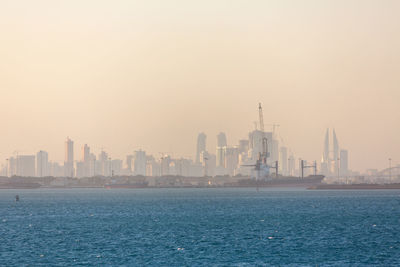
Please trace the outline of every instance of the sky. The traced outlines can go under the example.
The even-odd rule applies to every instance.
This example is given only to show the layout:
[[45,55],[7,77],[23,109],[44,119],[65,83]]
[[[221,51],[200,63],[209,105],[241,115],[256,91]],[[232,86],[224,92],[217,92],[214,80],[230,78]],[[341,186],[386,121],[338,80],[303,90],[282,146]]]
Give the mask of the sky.
[[400,164],[400,18],[400,1],[394,0],[291,0],[205,0],[201,1],[177,0],[116,1],[94,0],[79,1],[35,0],[0,0],[0,162],[16,154],[33,154],[42,149],[48,151],[50,159],[60,162],[64,161],[64,142],[67,136],[75,141],[75,158],[80,160],[80,147],[86,142],[96,154],[103,148],[114,158],[123,158],[139,148],[158,157],[160,152],[194,158],[197,135],[201,131],[207,134],[207,149],[215,153],[216,135],[221,131],[226,133],[229,145],[236,145],[239,139],[245,139],[258,119],[258,102],[263,103],[265,124],[268,131],[270,124],[279,124],[279,134],[283,143],[298,157],[310,160],[320,160],[326,128],[335,128],[341,148],[349,150],[350,169],[362,171],[369,168],[386,168],[390,157],[393,164]]

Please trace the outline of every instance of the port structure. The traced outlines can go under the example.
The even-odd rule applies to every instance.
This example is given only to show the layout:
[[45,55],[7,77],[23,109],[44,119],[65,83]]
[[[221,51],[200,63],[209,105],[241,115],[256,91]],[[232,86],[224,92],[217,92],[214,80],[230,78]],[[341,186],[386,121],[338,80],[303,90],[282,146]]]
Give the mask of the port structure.
[[314,170],[314,175],[316,175],[317,171],[317,164],[315,160],[313,164],[314,165],[305,165],[305,161],[303,160],[301,160],[301,178],[304,178],[304,169],[311,168],[315,169]]
[[391,166],[391,164],[390,163],[390,167],[382,170],[383,171],[378,172],[377,176],[388,177],[392,182],[393,177],[399,177],[400,173],[400,165],[396,166]]
[[[264,128],[263,111],[261,103],[259,103],[259,122],[260,130],[262,134],[261,136],[262,138],[262,151],[259,153],[258,158],[255,164],[245,165],[241,166],[254,167],[257,174],[255,179],[259,179],[262,175],[261,174],[263,169],[275,169],[275,174],[277,178],[278,174],[278,161],[275,162],[275,166],[270,166],[267,164],[267,160],[269,156],[268,147],[268,139],[265,137],[264,132]],[[269,172],[268,170],[268,174],[269,176]]]
[[208,175],[208,162],[209,158],[207,156],[203,156],[204,168],[204,177],[207,177]]
[[268,140],[265,136],[264,131],[264,124],[263,115],[263,111],[261,103],[259,103],[259,120],[260,130],[262,134],[262,152],[259,156],[259,159],[260,163],[267,164],[268,152]]
[[275,176],[278,177],[279,173],[278,175],[279,167],[279,162],[277,161],[276,160],[274,166],[269,166],[270,169],[274,169],[275,171]]

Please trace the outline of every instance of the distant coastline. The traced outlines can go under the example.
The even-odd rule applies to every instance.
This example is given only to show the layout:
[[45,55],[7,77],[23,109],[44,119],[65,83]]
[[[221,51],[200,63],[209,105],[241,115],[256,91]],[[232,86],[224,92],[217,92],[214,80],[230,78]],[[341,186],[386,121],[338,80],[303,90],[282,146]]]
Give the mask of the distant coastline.
[[56,189],[79,188],[95,188],[118,189],[151,188],[247,188],[245,187],[254,188],[301,188],[313,190],[351,190],[400,189],[400,183],[386,184],[331,184],[321,183],[323,176],[312,176],[303,178],[295,177],[283,177],[270,181],[257,181],[247,176],[234,176],[198,177],[166,176],[158,177],[136,176],[121,176],[107,177],[101,176],[80,178],[62,177],[23,177],[16,176],[12,177],[0,177],[0,189]]
[[390,184],[323,184],[315,186],[309,188],[307,189],[316,190],[372,190],[393,189],[400,189],[400,183],[394,183]]
[[294,177],[280,176],[271,178],[271,180],[256,180],[247,176],[220,176],[210,177],[206,176],[200,177],[168,176],[153,177],[145,176],[116,176],[110,177],[100,176],[79,178],[65,177],[21,177],[17,176],[9,177],[0,177],[0,189],[19,189],[52,188],[108,188],[106,189],[129,188],[210,188],[225,187],[229,188],[240,187],[297,187],[306,188],[320,184],[324,176],[320,175],[303,177]]

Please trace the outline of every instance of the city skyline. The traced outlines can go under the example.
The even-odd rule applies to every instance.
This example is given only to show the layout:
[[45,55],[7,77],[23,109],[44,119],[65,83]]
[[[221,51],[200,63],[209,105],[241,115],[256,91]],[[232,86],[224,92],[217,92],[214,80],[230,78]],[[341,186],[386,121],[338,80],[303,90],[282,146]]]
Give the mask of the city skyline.
[[[266,150],[266,164],[272,169],[275,165],[280,175],[300,176],[304,175],[301,166],[306,166],[305,175],[311,174],[308,168],[315,168],[312,173],[319,173],[329,178],[351,177],[374,176],[379,175],[380,170],[372,168],[362,172],[351,169],[348,150],[339,145],[335,129],[326,129],[325,139],[321,147],[321,160],[307,159],[294,153],[291,148],[286,146],[276,129],[278,125],[274,125],[272,132],[262,131],[256,127],[237,143],[229,143],[224,131],[215,136],[217,146],[214,148],[207,146],[207,135],[203,132],[199,132],[193,158],[176,157],[171,153],[161,152],[155,155],[139,149],[120,158],[114,158],[103,148],[95,153],[87,143],[82,146],[80,152],[80,158],[75,155],[74,141],[67,137],[65,141],[64,152],[64,163],[56,162],[50,157],[48,152],[41,150],[34,155],[24,154],[18,154],[7,158],[7,167],[1,170],[2,175],[11,176],[34,176],[43,177],[47,176],[68,177],[119,176],[138,176],[157,176],[172,175],[196,177],[205,176],[234,176],[241,175],[254,177],[254,171],[245,166],[254,166]],[[260,102],[259,111],[259,125],[263,125],[263,113]],[[330,143],[330,131],[332,135],[332,147]],[[268,147],[264,148],[264,138]],[[391,167],[400,168],[395,163]]]
[[[225,147],[236,147],[240,150],[241,144],[247,137],[242,138],[235,142],[229,143],[225,132],[219,132],[215,137],[215,147],[210,146],[207,133],[199,132],[192,155],[180,155],[172,151],[164,152],[151,152],[143,149],[139,146],[135,149],[124,155],[112,156],[112,151],[101,146],[99,150],[91,150],[92,146],[86,143],[76,148],[74,146],[74,141],[68,136],[65,141],[64,146],[64,160],[57,160],[50,156],[48,150],[41,150],[30,153],[24,153],[24,151],[16,150],[4,160],[8,163],[11,158],[15,159],[19,156],[24,157],[36,157],[35,165],[37,174],[39,171],[39,166],[42,166],[38,159],[43,157],[51,163],[56,164],[63,167],[64,176],[69,177],[76,175],[76,164],[81,163],[84,169],[83,174],[78,176],[92,176],[96,173],[89,171],[90,167],[88,165],[92,157],[98,154],[98,158],[102,158],[117,160],[121,160],[121,169],[123,164],[129,165],[127,158],[131,157],[134,158],[133,154],[142,151],[153,157],[155,155],[156,161],[166,155],[176,159],[185,159],[190,160],[195,164],[202,164],[206,153],[207,157],[211,156],[215,157],[215,163],[216,167],[223,165],[221,155],[226,153]],[[332,147],[330,146],[329,129],[327,127],[325,135],[324,142],[321,146],[320,157],[309,160],[318,162],[319,173],[326,175],[336,175],[338,168],[338,163],[342,158],[342,154],[346,159],[344,164],[346,171],[350,170],[348,150],[339,148],[338,140],[336,135],[335,128],[332,128]],[[267,130],[264,135],[270,140],[283,141],[276,149],[280,151],[270,161],[279,161],[286,169],[291,162],[286,160],[292,157],[294,159],[304,159],[301,154],[297,153],[290,148],[286,146],[278,130],[275,132],[275,127],[280,125],[274,125],[270,131]],[[371,166],[364,170],[351,169],[361,174],[365,174],[374,169],[379,170],[376,166]],[[260,151],[254,150],[252,157],[254,161]],[[269,150],[274,150],[272,141],[269,142]],[[396,167],[397,162],[392,162],[392,157],[389,163]],[[145,176],[145,171],[141,171],[140,174]],[[249,130],[249,138],[251,138],[251,130]],[[255,128],[255,134],[260,129]],[[283,154],[286,159],[282,161]],[[389,166],[383,166],[382,170]],[[258,127],[257,122],[255,127]],[[5,166],[4,163],[0,165]]]

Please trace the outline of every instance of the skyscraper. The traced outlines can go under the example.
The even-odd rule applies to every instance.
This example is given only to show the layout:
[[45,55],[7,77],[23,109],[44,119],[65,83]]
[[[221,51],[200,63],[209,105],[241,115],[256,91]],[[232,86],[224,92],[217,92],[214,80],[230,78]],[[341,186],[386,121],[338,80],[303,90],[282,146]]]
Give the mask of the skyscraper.
[[90,162],[91,164],[90,148],[86,143],[82,148],[82,156],[81,160],[83,163],[83,176],[88,177],[90,176]]
[[271,148],[269,158],[270,156],[270,163],[276,163],[274,162],[279,161],[279,141],[273,137],[270,143]]
[[204,133],[200,133],[198,136],[197,141],[196,160],[196,162],[197,164],[201,162],[201,160],[200,156],[203,151],[206,151],[206,135]]
[[12,177],[13,176],[17,174],[17,163],[16,158],[12,157],[11,156],[8,160],[8,170],[7,172],[8,176]]
[[241,140],[239,140],[239,153],[247,153],[249,148],[249,140],[243,139]]
[[127,155],[126,158],[126,166],[128,174],[131,174],[132,172],[132,165],[133,155]]
[[73,150],[74,143],[72,140],[67,137],[67,139],[65,142],[65,152],[64,171],[64,175],[67,177],[73,177],[74,175],[74,148]]
[[280,158],[279,162],[280,162],[281,171],[282,175],[288,175],[288,161],[287,148],[282,146],[280,149]]
[[119,159],[115,159],[111,161],[111,166],[112,176],[118,175],[117,176],[121,174],[123,163],[123,161]]
[[224,148],[226,147],[217,147],[216,152],[216,166],[219,167],[223,167],[224,169],[225,165],[225,152]]
[[153,156],[145,156],[147,157],[146,162],[146,176],[153,176],[153,177],[161,175],[160,174],[160,165]]
[[296,164],[294,155],[292,154],[291,154],[288,159],[288,175],[293,176],[294,176],[296,171],[295,168],[295,164]]
[[39,151],[36,156],[36,176],[41,177],[49,176],[49,170],[48,153],[45,151]]
[[338,141],[336,135],[335,129],[333,129],[333,159],[334,165],[333,163],[333,168],[332,172],[336,172],[339,167],[339,146]]
[[217,147],[223,147],[227,146],[227,139],[225,133],[221,132],[217,135]]
[[329,128],[327,128],[325,138],[324,144],[323,159],[324,162],[328,162],[329,160]]
[[264,152],[263,149],[263,139],[266,138],[267,140],[267,162],[270,163],[274,160],[277,160],[278,144],[277,142],[273,142],[273,133],[271,132],[264,132],[257,130],[255,130],[249,133],[249,143],[250,155],[253,161],[259,159],[260,154]]
[[171,157],[168,155],[163,155],[160,160],[160,176],[170,175],[168,174],[170,174],[169,170],[169,166],[171,161]]
[[330,174],[330,169],[329,144],[329,128],[327,128],[324,142],[324,146],[321,163],[321,173],[327,176]]
[[33,155],[18,155],[16,159],[17,172],[17,176],[27,176],[31,177],[35,176],[35,156]]
[[339,145],[335,129],[333,129],[332,133],[332,137],[333,143],[332,150],[330,150],[329,135],[329,127],[326,132],[324,144],[324,148],[321,163],[321,171],[325,176],[334,175],[336,176],[339,175],[339,168],[341,168],[341,162],[339,153],[340,153],[339,149]]
[[84,162],[88,162],[90,158],[90,148],[86,143],[82,148],[82,156],[81,160]]
[[141,175],[145,176],[146,174],[146,152],[141,150],[139,150],[134,152],[134,160],[133,165],[134,171],[133,169],[134,175]]
[[99,161],[100,168],[101,172],[100,170],[101,175],[106,176],[111,176],[111,163],[108,155],[105,151],[101,151],[101,152],[98,157]]
[[64,176],[64,170],[63,166],[56,162],[52,162],[50,161],[48,165],[48,170],[49,176],[57,177],[61,177]]
[[79,161],[74,165],[76,165],[75,170],[76,170],[75,172],[75,176],[79,178],[86,177],[85,170],[84,162],[83,161]]
[[232,176],[235,175],[235,171],[238,165],[239,158],[238,147],[229,147],[225,146],[223,150],[224,158],[225,161],[224,164],[225,167],[228,175]]
[[225,148],[227,145],[227,141],[225,133],[221,132],[217,135],[217,139],[216,158],[216,163],[217,167],[221,168],[225,168]]
[[340,150],[340,176],[347,176],[349,171],[348,168],[348,151],[346,150]]

